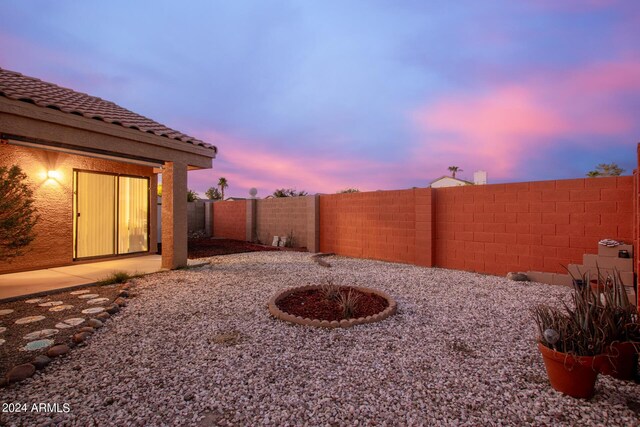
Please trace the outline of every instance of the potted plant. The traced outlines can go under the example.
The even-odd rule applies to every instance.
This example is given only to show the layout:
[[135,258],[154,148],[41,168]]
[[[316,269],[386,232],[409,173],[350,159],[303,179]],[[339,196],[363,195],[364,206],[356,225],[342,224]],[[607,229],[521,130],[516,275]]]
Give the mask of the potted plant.
[[632,380],[637,376],[638,362],[638,350],[640,346],[640,327],[637,309],[629,302],[627,294],[618,272],[614,270],[613,275],[601,281],[602,277],[598,271],[599,282],[604,281],[606,286],[602,286],[603,314],[602,319],[607,338],[604,357],[601,362],[600,373],[622,380]]
[[563,303],[562,309],[545,305],[536,306],[533,311],[539,333],[538,346],[543,358],[549,379],[553,388],[565,394],[578,398],[589,398],[593,395],[601,358],[607,341],[604,329],[600,327],[602,320],[602,305],[589,286],[574,286],[572,297],[573,301],[573,307]]

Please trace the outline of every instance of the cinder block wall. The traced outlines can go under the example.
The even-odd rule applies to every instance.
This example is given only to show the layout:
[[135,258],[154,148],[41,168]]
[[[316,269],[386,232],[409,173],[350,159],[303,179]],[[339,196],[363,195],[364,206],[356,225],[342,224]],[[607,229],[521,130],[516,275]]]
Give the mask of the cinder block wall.
[[188,232],[190,233],[198,231],[204,231],[206,227],[205,226],[205,214],[206,202],[198,200],[187,203],[187,214]]
[[245,240],[246,236],[246,201],[220,201],[213,203],[213,224],[212,231],[214,237],[225,238],[239,240]]
[[307,199],[314,196],[309,196],[305,197],[294,197],[265,199],[257,200],[256,215],[256,237],[262,244],[271,245],[274,236],[288,236],[293,232],[293,245],[296,247],[308,247],[307,237],[308,235],[308,204]]
[[[355,257],[368,258],[416,264],[416,218],[422,223],[431,221],[422,210],[416,213],[416,193],[421,194],[423,206],[430,206],[430,194],[432,190],[410,190],[367,192],[344,194],[320,195],[320,251]],[[426,252],[431,240],[421,236],[419,240]],[[423,249],[419,249],[420,254],[419,259],[424,262]]]
[[582,262],[582,255],[586,253],[597,253],[597,242],[603,238],[612,238],[630,242],[633,238],[633,178],[627,177],[594,178],[464,187],[438,189],[435,213],[435,264],[442,267],[502,275],[509,271],[529,271],[563,272],[562,265]]

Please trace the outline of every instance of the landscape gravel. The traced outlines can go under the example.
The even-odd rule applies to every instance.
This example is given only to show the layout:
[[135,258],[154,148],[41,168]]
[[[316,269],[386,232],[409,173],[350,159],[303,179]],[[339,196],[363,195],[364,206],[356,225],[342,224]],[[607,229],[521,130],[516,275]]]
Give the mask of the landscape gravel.
[[[324,258],[332,267],[324,267],[313,262],[309,254],[294,252],[260,252],[209,258],[210,264],[198,268],[154,274],[134,280],[134,299],[86,341],[24,382],[0,390],[0,402],[69,404],[69,413],[1,413],[0,425],[41,425],[54,424],[83,426],[122,425],[282,425],[640,425],[640,385],[599,376],[595,397],[588,402],[564,396],[551,389],[535,341],[535,330],[529,311],[534,304],[568,296],[568,288],[533,283],[519,282],[481,274],[339,257]],[[398,303],[398,314],[378,323],[331,330],[293,325],[269,317],[265,303],[278,289],[325,282],[329,279],[337,284],[373,287],[391,294]]]

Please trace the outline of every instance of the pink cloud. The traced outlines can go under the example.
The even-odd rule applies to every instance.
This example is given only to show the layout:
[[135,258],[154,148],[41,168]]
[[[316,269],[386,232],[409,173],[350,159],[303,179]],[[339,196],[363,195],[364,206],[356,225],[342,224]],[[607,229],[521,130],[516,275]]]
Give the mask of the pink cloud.
[[416,157],[436,159],[453,164],[469,164],[478,169],[488,169],[493,178],[506,179],[515,175],[521,164],[538,151],[554,144],[557,139],[573,140],[577,144],[588,144],[588,136],[612,136],[611,143],[631,143],[624,138],[636,129],[636,119],[631,113],[618,105],[621,95],[640,92],[640,62],[621,62],[597,65],[561,75],[540,73],[525,83],[497,85],[487,92],[475,95],[450,96],[419,109],[410,115],[421,136],[415,151]]
[[190,186],[202,193],[209,187],[215,185],[220,176],[225,176],[231,185],[228,194],[243,197],[247,196],[250,187],[258,188],[258,197],[264,197],[270,194],[277,188],[294,188],[307,191],[311,194],[319,192],[332,193],[348,187],[355,187],[362,191],[394,188],[393,178],[394,171],[382,163],[365,160],[348,160],[336,153],[322,155],[317,153],[305,154],[278,149],[275,143],[271,149],[262,141],[248,140],[210,130],[191,130],[193,134],[218,146],[219,153],[214,163],[213,170],[190,172]]

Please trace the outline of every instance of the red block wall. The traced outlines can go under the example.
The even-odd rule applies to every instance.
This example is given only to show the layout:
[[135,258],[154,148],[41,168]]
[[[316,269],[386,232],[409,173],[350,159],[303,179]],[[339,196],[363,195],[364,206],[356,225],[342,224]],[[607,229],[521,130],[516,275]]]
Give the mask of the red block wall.
[[[416,238],[415,227],[417,215],[422,220],[429,220],[420,212],[416,212],[416,192],[426,192],[431,190],[401,190],[395,191],[364,192],[360,193],[325,195],[320,195],[320,252],[330,252],[347,256],[393,261],[414,264],[416,260]],[[423,238],[419,243],[425,243]]]
[[246,240],[246,201],[221,201],[213,203],[213,221],[212,228],[214,237],[233,239],[242,241]]
[[633,177],[620,177],[579,179],[447,188],[437,189],[435,211],[435,265],[442,267],[502,275],[510,271],[527,271],[564,272],[562,265],[582,262],[583,253],[597,253],[597,242],[603,238],[613,238],[629,242],[633,240]]

